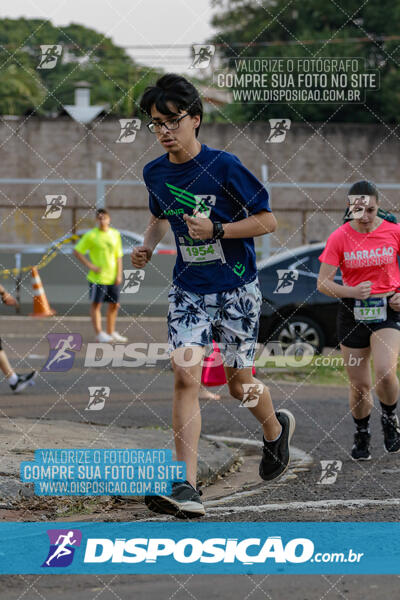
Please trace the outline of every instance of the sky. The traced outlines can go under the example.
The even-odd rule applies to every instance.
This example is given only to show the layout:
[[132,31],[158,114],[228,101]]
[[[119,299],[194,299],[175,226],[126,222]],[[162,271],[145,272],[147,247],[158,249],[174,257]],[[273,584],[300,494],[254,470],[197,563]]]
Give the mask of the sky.
[[[0,2],[0,18],[46,18],[56,25],[61,27],[72,22],[84,25],[107,35],[118,45],[169,45],[169,49],[158,49],[152,48],[128,50],[132,57],[143,64],[163,68],[170,71],[186,72],[191,61],[190,46],[194,43],[203,43],[214,31],[209,23],[215,10],[211,6],[211,0],[13,0],[13,2]],[[172,47],[185,44],[185,48]]]

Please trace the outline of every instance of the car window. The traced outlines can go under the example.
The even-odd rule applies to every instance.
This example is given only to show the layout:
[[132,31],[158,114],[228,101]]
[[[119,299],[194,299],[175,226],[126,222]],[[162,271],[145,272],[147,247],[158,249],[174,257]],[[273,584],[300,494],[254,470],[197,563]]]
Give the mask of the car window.
[[[318,257],[320,256],[321,252],[317,252],[319,253],[315,253],[312,257],[312,268],[313,270],[316,274],[318,276],[321,264]],[[339,268],[335,276],[335,281],[338,283],[343,282]]]
[[318,258],[321,253],[321,252],[317,253],[314,253],[311,257],[311,267],[312,271],[318,275],[319,273],[321,263]]
[[299,256],[290,263],[287,268],[289,269],[293,269],[299,272],[299,274],[309,277],[315,277],[315,270],[314,270],[311,258],[313,256],[309,254],[302,255],[304,256]]
[[121,233],[121,238],[123,247],[132,247],[140,244],[140,241],[137,239],[133,237],[127,235],[123,233]]

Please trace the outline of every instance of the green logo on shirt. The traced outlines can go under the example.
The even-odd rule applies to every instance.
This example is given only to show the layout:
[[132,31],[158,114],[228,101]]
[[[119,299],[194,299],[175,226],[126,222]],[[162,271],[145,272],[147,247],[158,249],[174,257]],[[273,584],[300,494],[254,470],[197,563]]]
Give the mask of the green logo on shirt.
[[208,194],[199,195],[195,195],[183,189],[168,183],[166,183],[167,187],[174,197],[176,201],[192,209],[193,211],[193,216],[208,217],[210,216],[211,208],[216,204],[216,196]]
[[176,216],[182,214],[184,214],[184,209],[182,208],[178,208],[180,209],[174,209],[164,210],[163,213],[166,216]]
[[196,200],[195,195],[185,190],[168,183],[166,183],[167,187],[174,197],[176,201],[195,210],[196,206]]
[[238,261],[233,268],[234,273],[238,275],[241,278],[245,271],[245,266],[241,263]]

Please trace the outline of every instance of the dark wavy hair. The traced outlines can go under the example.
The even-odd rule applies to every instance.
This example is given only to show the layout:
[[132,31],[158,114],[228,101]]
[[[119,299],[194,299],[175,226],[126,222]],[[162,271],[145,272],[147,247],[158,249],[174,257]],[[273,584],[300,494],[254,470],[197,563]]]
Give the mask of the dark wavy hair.
[[359,196],[364,195],[375,196],[377,204],[379,200],[379,194],[377,189],[375,185],[371,182],[364,180],[353,183],[347,195],[355,195]]
[[190,82],[183,77],[172,73],[165,75],[158,79],[155,85],[147,87],[144,92],[140,102],[140,109],[151,118],[151,108],[154,104],[159,112],[168,116],[176,115],[167,105],[168,102],[173,104],[179,111],[185,110],[191,116],[200,115],[200,124],[195,133],[197,138],[203,115],[203,107],[201,99],[197,90]]

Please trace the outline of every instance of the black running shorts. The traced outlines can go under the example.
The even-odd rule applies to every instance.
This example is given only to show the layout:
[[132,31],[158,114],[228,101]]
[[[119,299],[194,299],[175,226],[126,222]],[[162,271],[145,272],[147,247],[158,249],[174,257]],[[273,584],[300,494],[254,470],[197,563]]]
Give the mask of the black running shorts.
[[342,298],[339,307],[337,318],[337,335],[339,343],[351,348],[366,348],[370,346],[370,338],[371,334],[380,329],[387,328],[392,328],[400,331],[400,312],[393,310],[387,303],[387,320],[376,323],[366,323],[355,320],[353,312],[354,304],[354,299],[350,298]]
[[89,281],[89,298],[92,303],[100,303],[107,302],[117,304],[119,300],[120,286],[115,284],[109,285],[96,284]]

